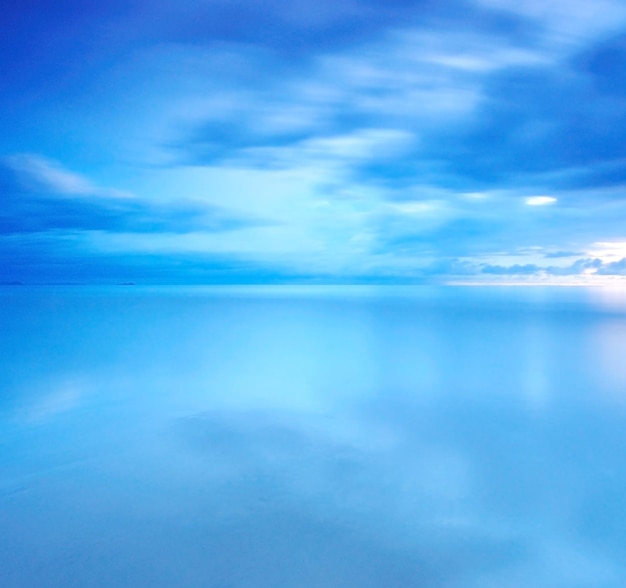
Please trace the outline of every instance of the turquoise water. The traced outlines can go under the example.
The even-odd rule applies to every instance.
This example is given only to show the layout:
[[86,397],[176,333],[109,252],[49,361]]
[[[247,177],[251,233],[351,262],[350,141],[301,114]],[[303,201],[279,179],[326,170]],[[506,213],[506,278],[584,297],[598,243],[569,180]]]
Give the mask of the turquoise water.
[[0,579],[1,587],[48,587],[371,588],[552,588],[623,587],[626,576],[626,313],[626,293],[618,290],[558,288],[220,287],[160,288],[7,287],[0,289]]

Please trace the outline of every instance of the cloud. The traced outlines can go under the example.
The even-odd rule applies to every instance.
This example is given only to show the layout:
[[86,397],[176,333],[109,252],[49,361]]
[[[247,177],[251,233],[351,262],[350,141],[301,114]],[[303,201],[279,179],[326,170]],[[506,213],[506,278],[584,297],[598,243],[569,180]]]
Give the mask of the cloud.
[[556,198],[548,196],[533,196],[525,198],[525,203],[530,206],[543,206],[555,204],[558,200]]
[[600,264],[597,268],[597,274],[602,275],[626,275],[626,258],[623,258],[617,261],[604,264]]
[[338,2],[327,0],[311,3],[306,0],[297,0],[288,6],[277,0],[266,1],[262,7],[256,3],[242,0],[233,2],[210,2],[201,7],[191,2],[157,2],[153,9],[159,21],[161,38],[179,43],[213,45],[224,42],[258,46],[282,54],[287,60],[305,59],[312,54],[326,53],[349,46],[358,45],[378,37],[387,30],[419,25],[445,30],[462,22],[468,30],[515,32],[526,23],[526,18],[520,18],[508,11],[455,0],[446,0],[437,3],[421,0],[416,2],[371,0]]
[[[262,157],[247,161],[250,149],[265,150],[265,165],[270,165],[279,150],[297,149],[303,141],[331,139],[338,136],[351,136],[369,130],[402,132],[419,140],[425,132],[431,134],[444,126],[448,131],[470,118],[482,100],[485,80],[495,72],[514,66],[544,65],[549,58],[528,39],[509,38],[497,27],[485,26],[489,19],[472,21],[472,10],[466,5],[470,19],[461,26],[452,16],[431,23],[428,18],[406,23],[404,27],[391,28],[361,44],[322,54],[312,51],[309,60],[299,68],[281,69],[280,62],[257,51],[258,66],[268,74],[258,81],[255,72],[246,73],[234,88],[229,83],[213,87],[213,94],[218,97],[222,91],[228,110],[208,111],[205,117],[177,146],[194,161],[213,164],[217,162],[264,165]],[[417,163],[424,159],[421,149],[405,155]],[[214,59],[219,48],[207,53],[206,60]],[[206,99],[209,107],[216,102]]]
[[28,154],[8,156],[4,161],[7,166],[16,172],[18,179],[27,189],[71,195],[94,195],[103,191],[95,187],[84,177],[66,170],[55,163],[39,156]]
[[568,258],[575,257],[579,257],[584,254],[580,252],[562,251],[556,251],[554,252],[549,252],[544,254],[544,257],[548,259]]
[[565,192],[604,188],[618,187],[626,185],[626,159],[610,159],[608,160],[581,166],[567,167],[535,176],[535,181],[546,186],[552,186],[554,190],[559,190]]
[[[503,36],[504,24],[491,27],[460,27],[453,10],[446,18],[432,23],[427,16],[354,45],[320,55],[313,51],[301,69],[283,70],[275,76],[270,73],[256,89],[248,84],[230,90],[230,110],[199,115],[196,124],[175,143],[175,152],[182,162],[195,164],[293,168],[320,165],[319,147],[327,151],[321,164],[339,167],[347,180],[407,187],[417,182],[470,191],[499,188],[566,189],[578,182],[593,187],[621,182],[623,174],[617,162],[626,155],[626,146],[619,131],[626,121],[626,104],[621,95],[591,81],[589,76],[615,78],[615,72],[590,68],[589,63],[606,62],[605,52],[595,58],[596,40],[622,22],[625,15],[613,1],[605,4],[612,18],[594,19],[591,32],[581,29],[589,11],[581,5],[569,12],[562,3],[548,12],[526,3],[522,9],[506,1],[473,8],[516,18],[523,35]],[[333,145],[347,137],[362,137],[367,133],[403,135],[402,149],[388,152],[383,146],[366,158],[347,158],[337,155]],[[608,47],[622,47],[620,38]],[[531,28],[529,22],[539,22],[542,26]]]
[[195,230],[222,231],[259,224],[259,220],[230,212],[226,209],[199,202],[181,201],[166,203],[154,203],[136,198],[126,193],[97,187],[84,177],[66,170],[59,164],[34,155],[21,155],[8,158],[0,169],[0,188],[2,192],[3,208],[0,214],[0,235],[36,233],[55,231],[96,231],[149,233],[154,232],[184,233]]
[[500,275],[504,274],[509,275],[530,275],[539,273],[542,270],[536,264],[528,264],[522,265],[516,264],[508,267],[502,266],[487,265],[482,268],[482,273]]
[[597,258],[581,258],[566,266],[544,266],[536,264],[515,264],[509,265],[491,264],[454,260],[447,264],[439,265],[443,270],[442,274],[462,276],[476,276],[480,274],[485,274],[502,277],[539,276],[551,278],[585,276],[585,277],[626,275],[626,258],[613,262],[604,262]]

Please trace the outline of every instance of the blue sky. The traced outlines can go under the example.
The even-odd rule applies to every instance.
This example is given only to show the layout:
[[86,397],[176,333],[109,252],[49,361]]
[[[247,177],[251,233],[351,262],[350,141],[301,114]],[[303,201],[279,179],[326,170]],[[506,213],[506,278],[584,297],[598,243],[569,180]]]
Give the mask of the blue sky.
[[626,3],[614,0],[581,0],[349,1],[152,0],[105,0],[94,7],[76,0],[48,3],[32,0],[6,7],[0,47],[0,109],[0,281],[137,283],[294,282],[570,282],[614,280],[626,272]]

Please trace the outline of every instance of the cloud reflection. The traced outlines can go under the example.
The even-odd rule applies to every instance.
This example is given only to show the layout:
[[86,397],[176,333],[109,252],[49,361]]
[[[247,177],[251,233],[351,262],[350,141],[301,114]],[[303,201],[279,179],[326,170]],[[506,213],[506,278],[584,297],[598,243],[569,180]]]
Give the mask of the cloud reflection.
[[569,586],[576,577],[583,586],[618,586],[623,573],[623,499],[624,405],[611,400],[621,391],[621,378],[605,378],[624,309],[596,302],[583,291],[375,289],[215,289],[94,290],[69,288],[32,290],[26,299],[3,294],[2,332],[14,335],[3,343],[2,398],[18,397],[19,412],[3,405],[1,517],[5,534],[0,546],[3,575],[16,585],[61,586],[73,579],[102,586],[132,582],[139,586],[204,585],[246,586],[258,576],[263,585],[355,586],[500,586]]

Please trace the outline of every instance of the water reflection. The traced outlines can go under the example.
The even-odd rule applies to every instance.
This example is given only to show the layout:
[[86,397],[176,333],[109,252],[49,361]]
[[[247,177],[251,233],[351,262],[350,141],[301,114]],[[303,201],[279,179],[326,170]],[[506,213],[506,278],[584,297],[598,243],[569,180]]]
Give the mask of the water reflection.
[[624,311],[581,290],[425,289],[194,289],[76,290],[0,291],[0,427],[0,571],[7,586],[239,586],[488,587],[619,586],[624,575],[626,480],[622,465],[626,449],[626,407],[614,401],[623,391]]

